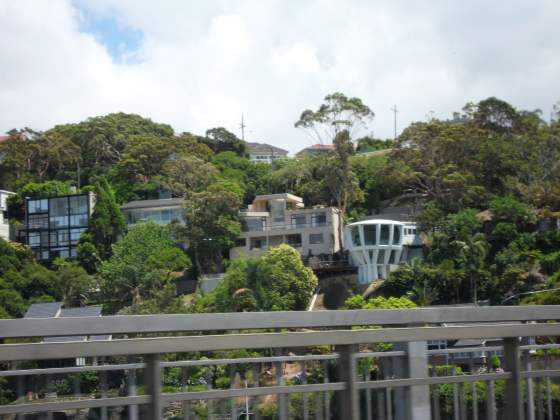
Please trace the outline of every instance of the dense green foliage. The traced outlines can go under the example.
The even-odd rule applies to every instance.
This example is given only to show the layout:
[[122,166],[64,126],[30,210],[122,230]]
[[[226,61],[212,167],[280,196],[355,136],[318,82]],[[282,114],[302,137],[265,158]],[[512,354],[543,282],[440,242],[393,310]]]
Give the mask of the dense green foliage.
[[187,255],[172,242],[169,228],[152,223],[144,223],[132,227],[126,235],[113,248],[113,255],[100,266],[99,273],[101,281],[101,290],[105,303],[110,304],[113,309],[118,309],[130,305],[139,305],[145,299],[153,296],[171,282],[173,272],[189,270],[191,264]]
[[215,312],[268,311],[291,310],[305,310],[317,285],[317,279],[312,270],[304,266],[298,252],[287,244],[269,249],[262,257],[254,259],[240,259],[232,262],[226,272],[224,278],[215,291],[200,298],[201,310]]
[[[227,254],[239,232],[238,209],[250,203],[256,194],[289,192],[303,197],[307,206],[322,205],[339,207],[346,223],[388,206],[411,205],[421,209],[417,214],[427,246],[424,260],[411,263],[392,273],[379,292],[385,297],[407,296],[419,305],[455,303],[486,299],[495,304],[503,302],[554,302],[560,299],[557,292],[525,294],[560,287],[560,234],[554,228],[560,213],[560,123],[557,117],[544,122],[539,111],[518,110],[495,97],[467,105],[451,120],[432,120],[410,124],[394,142],[361,135],[375,114],[359,99],[336,93],[326,96],[316,110],[305,110],[295,124],[320,143],[335,143],[333,152],[277,161],[272,165],[249,162],[245,143],[223,127],[211,128],[202,135],[187,133],[175,134],[169,125],[157,123],[137,115],[120,113],[92,118],[76,124],[60,125],[41,133],[28,129],[10,131],[11,138],[0,144],[0,187],[18,193],[10,201],[10,217],[15,223],[22,222],[24,197],[57,195],[80,191],[95,191],[98,203],[87,233],[82,236],[78,248],[78,262],[90,276],[74,291],[57,284],[79,266],[64,262],[45,267],[36,264],[29,255],[7,269],[10,259],[0,262],[3,313],[17,317],[33,299],[60,299],[77,304],[100,297],[85,290],[103,284],[104,298],[122,299],[117,309],[135,303],[134,310],[149,311],[184,310],[184,302],[175,299],[170,288],[171,271],[190,267],[189,262],[179,269],[179,249],[173,246],[165,267],[147,267],[147,260],[135,259],[122,276],[109,275],[108,267],[117,267],[115,252],[122,256],[137,253],[139,244],[127,239],[119,206],[128,200],[156,198],[161,190],[186,199],[186,226],[173,226],[173,237],[187,245],[187,253],[194,265],[190,273],[219,272],[228,267]],[[238,278],[240,303],[228,310],[271,307],[260,301],[258,289],[246,283],[262,276],[255,261],[230,263],[227,278]],[[296,301],[279,306],[302,305]]]

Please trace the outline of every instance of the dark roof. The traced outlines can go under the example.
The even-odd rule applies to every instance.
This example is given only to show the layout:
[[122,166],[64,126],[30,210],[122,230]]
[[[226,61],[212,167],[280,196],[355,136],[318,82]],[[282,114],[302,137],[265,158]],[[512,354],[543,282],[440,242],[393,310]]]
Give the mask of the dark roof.
[[48,303],[38,303],[30,305],[30,306],[24,316],[24,318],[46,318],[57,317],[61,308],[62,304],[59,302],[50,302]]
[[101,316],[102,306],[85,306],[87,307],[66,308],[62,310],[59,316],[61,318],[78,317]]
[[121,207],[122,210],[132,209],[149,208],[153,208],[173,206],[182,206],[185,201],[183,198],[171,198],[167,199],[142,200],[128,202]]
[[282,155],[287,155],[289,151],[268,144],[262,143],[246,143],[249,147],[249,151],[255,153],[270,153]]
[[[81,317],[96,317],[101,316],[102,308],[101,306],[91,306],[72,308],[66,308],[62,309],[62,302],[52,302],[48,303],[31,304],[23,318],[58,318]],[[88,335],[80,335],[78,336],[65,336],[45,337],[43,341],[46,342],[62,342],[85,341],[88,339]],[[111,335],[97,335],[95,336],[90,336],[89,341],[111,340]]]

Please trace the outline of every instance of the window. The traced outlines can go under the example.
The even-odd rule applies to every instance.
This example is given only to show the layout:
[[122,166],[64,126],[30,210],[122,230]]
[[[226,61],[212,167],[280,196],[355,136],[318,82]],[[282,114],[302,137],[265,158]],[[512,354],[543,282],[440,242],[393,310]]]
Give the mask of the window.
[[56,231],[51,231],[50,234],[50,245],[51,247],[55,247],[68,246],[69,244],[69,234],[68,230],[60,230]]
[[395,264],[396,252],[397,252],[396,250],[392,250],[389,258],[389,262],[387,263],[391,264]]
[[376,225],[364,225],[364,237],[365,245],[375,245],[376,243]]
[[266,238],[252,238],[251,241],[251,249],[266,249],[267,247],[267,245]]
[[401,227],[397,225],[394,225],[393,228],[393,244],[396,245],[400,244],[400,237]]
[[242,221],[242,227],[243,231],[261,231],[265,230],[266,222],[266,218],[264,217],[250,217],[243,220]]
[[38,232],[30,232],[28,236],[28,245],[32,247],[39,247],[40,245],[40,233]]
[[48,210],[48,200],[46,199],[41,199],[37,200],[29,200],[28,203],[28,213],[31,214],[36,213],[47,212]]
[[389,231],[390,225],[381,225],[380,238],[380,245],[388,245],[389,243]]
[[312,214],[311,218],[311,222],[312,226],[322,226],[326,225],[326,214],[323,212],[319,213],[316,213]]
[[296,214],[291,216],[291,221],[292,227],[301,227],[305,225],[306,223],[306,216],[301,214]]
[[377,264],[382,265],[384,264],[385,254],[385,250],[380,250],[378,254],[377,263]]
[[235,247],[245,247],[246,245],[246,238],[239,238],[235,240]]
[[318,233],[320,234],[310,234],[309,237],[309,243],[312,244],[322,244],[324,241],[323,233]]
[[75,228],[70,230],[70,241],[72,244],[76,244],[78,241],[80,237],[86,230],[85,228],[77,229]]
[[29,215],[28,218],[28,228],[31,229],[47,229],[48,227],[48,219],[47,215]]
[[357,226],[353,226],[351,229],[351,233],[352,241],[354,246],[361,246],[360,236],[359,231],[359,227]]
[[287,244],[291,245],[293,247],[301,247],[302,242],[301,235],[302,234],[294,234],[292,235],[287,235],[286,240],[287,238]]
[[69,200],[70,214],[87,214],[88,212],[88,197],[86,196],[72,196]]

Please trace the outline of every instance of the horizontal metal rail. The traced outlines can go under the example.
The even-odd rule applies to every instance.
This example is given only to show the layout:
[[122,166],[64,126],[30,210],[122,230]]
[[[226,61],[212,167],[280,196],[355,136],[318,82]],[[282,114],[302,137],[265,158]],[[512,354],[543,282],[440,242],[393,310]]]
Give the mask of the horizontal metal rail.
[[124,334],[130,333],[142,334],[172,332],[229,331],[260,329],[295,328],[321,328],[346,327],[360,325],[394,325],[458,323],[497,322],[560,320],[560,306],[490,307],[419,308],[406,310],[398,309],[331,311],[309,311],[287,312],[185,314],[173,315],[128,315],[101,317],[28,319],[0,320],[0,338],[37,337],[83,335]]
[[0,361],[17,361],[43,359],[59,359],[92,356],[158,354],[166,353],[226,350],[295,347],[303,347],[321,345],[343,345],[388,342],[407,342],[435,340],[532,336],[560,336],[560,324],[543,323],[541,324],[510,324],[446,327],[428,327],[406,328],[349,330],[292,332],[281,333],[239,334],[201,336],[124,339],[108,341],[18,344],[7,344],[0,346]]

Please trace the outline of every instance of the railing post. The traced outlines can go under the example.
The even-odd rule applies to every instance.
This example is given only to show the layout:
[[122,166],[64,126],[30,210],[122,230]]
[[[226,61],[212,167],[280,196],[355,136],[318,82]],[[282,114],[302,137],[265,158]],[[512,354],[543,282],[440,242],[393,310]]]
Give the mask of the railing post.
[[[486,387],[486,420],[496,420],[496,415],[495,392],[495,384],[492,380],[487,382]],[[490,352],[486,352],[487,373],[493,372],[492,360],[492,356]]]
[[151,395],[151,401],[148,407],[148,418],[152,420],[162,420],[161,387],[161,375],[160,356],[157,354],[150,354],[145,357],[146,364],[145,371],[145,385],[147,394]]
[[[410,387],[409,395],[408,414],[407,418],[411,420],[431,419],[430,393],[428,385],[418,385]],[[412,378],[429,378],[428,365],[427,342],[423,341],[421,342],[408,342],[407,344],[408,375]]]
[[355,353],[359,350],[356,345],[344,345],[338,347],[339,358],[337,366],[339,381],[346,383],[346,389],[340,392],[339,405],[338,409],[339,417],[348,420],[360,420],[359,403],[359,397],[358,390],[356,386],[357,372]]
[[504,418],[510,420],[524,420],[524,409],[522,389],[521,369],[520,350],[520,343],[517,337],[504,338],[504,360],[505,370],[511,374],[511,379],[506,380],[505,394],[504,399]]
[[[137,396],[136,373],[136,369],[128,369],[126,376],[127,396]],[[138,415],[138,405],[129,405],[127,410],[128,412],[128,420],[138,420],[139,416]],[[129,356],[127,359],[127,363],[135,363],[137,359],[133,356]]]
[[[187,368],[182,366],[181,371],[181,388],[182,392],[188,392],[188,375]],[[190,401],[183,401],[182,404],[182,416],[183,420],[190,420]]]
[[[289,415],[289,411],[287,401],[287,397],[284,393],[277,396],[278,408],[278,416],[280,420],[287,420]],[[283,367],[283,362],[275,362],[276,378],[276,382],[279,387],[285,385]],[[279,347],[275,351],[275,356],[281,356],[283,352]]]

